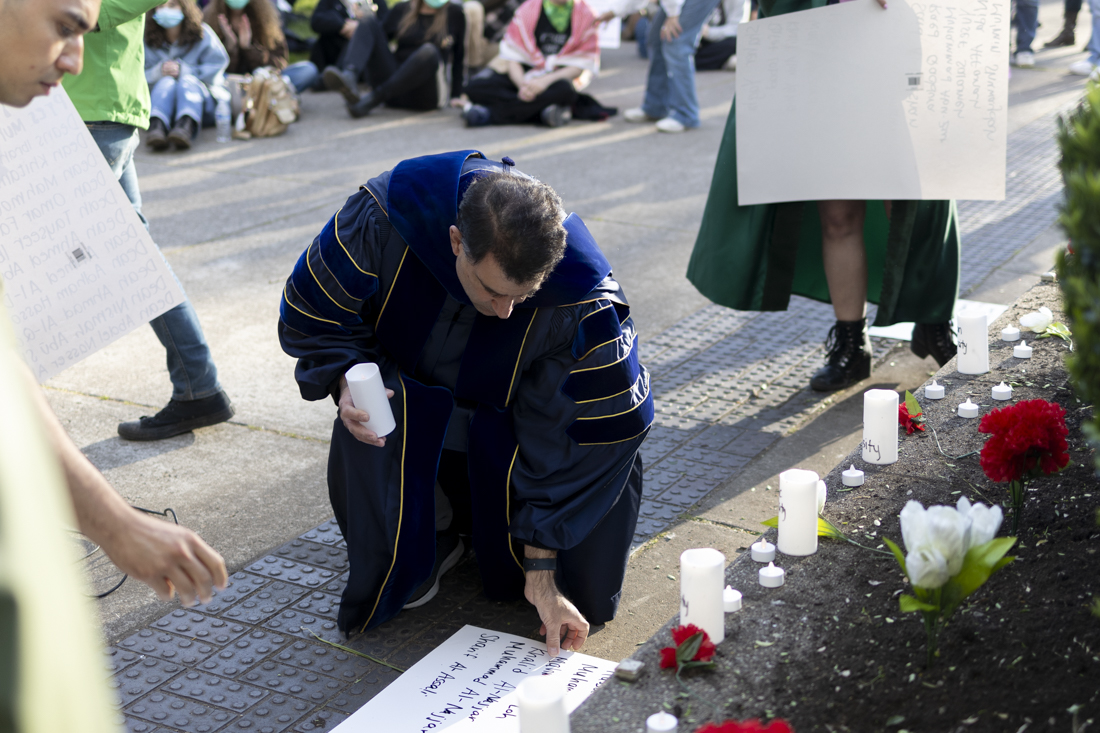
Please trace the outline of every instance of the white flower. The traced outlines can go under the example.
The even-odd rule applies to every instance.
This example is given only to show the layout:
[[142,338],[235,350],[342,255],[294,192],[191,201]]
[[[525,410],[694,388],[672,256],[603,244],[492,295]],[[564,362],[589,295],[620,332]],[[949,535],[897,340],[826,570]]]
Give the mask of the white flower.
[[981,503],[972,505],[965,497],[960,497],[957,506],[958,512],[968,518],[970,522],[970,528],[967,548],[985,544],[995,537],[1003,520],[1003,513],[1001,507],[995,506],[991,508]]
[[1053,323],[1053,314],[1049,308],[1042,306],[1037,312],[1033,312],[1022,316],[1019,320],[1020,326],[1036,333],[1042,333]]
[[817,500],[817,514],[821,513],[826,502],[827,492],[827,484],[822,480],[817,481],[817,492],[816,496]]
[[960,571],[968,548],[967,542],[971,519],[950,506],[935,506],[925,509],[919,502],[909,501],[903,509],[900,516],[903,537],[907,553],[906,562],[910,579],[915,586],[937,589]]

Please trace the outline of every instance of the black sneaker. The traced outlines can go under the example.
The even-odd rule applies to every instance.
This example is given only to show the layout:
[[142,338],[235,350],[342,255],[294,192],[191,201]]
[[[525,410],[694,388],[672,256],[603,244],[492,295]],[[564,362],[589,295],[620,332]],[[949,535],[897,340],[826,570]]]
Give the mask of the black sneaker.
[[543,124],[549,127],[554,128],[560,127],[568,123],[572,118],[572,112],[570,108],[562,105],[552,104],[542,110],[540,114],[540,118]]
[[453,533],[437,533],[435,565],[430,576],[421,586],[416,589],[404,607],[404,609],[416,608],[427,603],[435,597],[439,590],[441,577],[458,563],[464,553],[464,545],[458,535]]
[[147,441],[163,439],[204,427],[227,421],[236,413],[224,390],[216,394],[203,399],[188,401],[177,401],[173,399],[160,411],[154,416],[143,416],[137,420],[118,424],[118,434],[125,439],[135,441]]
[[344,97],[348,105],[354,105],[359,99],[358,82],[357,73],[351,69],[340,69],[331,65],[323,71],[322,78],[324,83],[328,89],[340,92]]

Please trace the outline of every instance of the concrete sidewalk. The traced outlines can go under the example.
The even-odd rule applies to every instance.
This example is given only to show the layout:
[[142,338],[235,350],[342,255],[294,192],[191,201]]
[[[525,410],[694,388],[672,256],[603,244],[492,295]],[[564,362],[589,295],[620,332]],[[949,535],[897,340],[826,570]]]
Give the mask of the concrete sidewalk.
[[[798,300],[786,314],[745,314],[710,306],[683,278],[735,84],[735,74],[711,71],[698,76],[704,126],[683,135],[666,135],[613,118],[605,123],[575,123],[555,131],[531,127],[465,129],[450,109],[416,116],[385,109],[360,122],[350,121],[334,94],[305,94],[302,119],[282,138],[218,146],[208,129],[190,154],[139,155],[138,169],[152,231],[191,297],[208,334],[223,384],[239,409],[234,422],[153,444],[123,443],[114,432],[117,422],[159,410],[170,393],[162,347],[144,328],[50,381],[49,398],[77,442],[131,503],[153,509],[171,508],[222,553],[236,575],[233,587],[207,608],[181,612],[132,581],[99,603],[107,640],[111,643],[131,729],[199,730],[204,723],[173,724],[155,714],[172,710],[172,700],[198,701],[227,725],[253,719],[261,700],[297,730],[330,727],[381,687],[393,673],[324,647],[300,626],[333,640],[333,606],[345,568],[325,489],[325,463],[333,406],[301,401],[292,377],[293,361],[279,351],[275,330],[280,290],[296,258],[336,208],[363,182],[406,157],[466,147],[515,158],[522,169],[551,183],[596,234],[629,295],[658,398],[659,423],[645,445],[646,503],[619,619],[595,633],[585,651],[614,660],[625,656],[676,613],[676,559],[685,546],[715,546],[731,559],[747,545],[760,520],[775,513],[774,476],[794,464],[825,473],[858,442],[860,387],[822,399],[803,390],[833,316],[828,306]],[[1083,81],[1060,72],[1079,53],[1040,53],[1038,69],[1014,72],[1010,111],[1009,200],[998,203],[962,202],[965,298],[1009,303],[1049,265],[1061,237],[1052,226],[1060,184],[1053,166],[1053,113],[1079,96]],[[461,620],[530,635],[539,625],[528,607],[491,604],[479,597],[476,570],[467,561],[449,578],[440,599],[355,641],[356,646],[401,666],[414,662]],[[590,90],[603,104],[624,108],[639,104],[646,66],[628,45],[604,56],[604,73]],[[936,365],[879,342],[880,367],[870,382],[889,387],[919,385]],[[191,675],[205,675],[206,687],[232,683],[263,692],[243,709],[184,693]],[[296,669],[317,679],[289,694],[276,683]],[[96,588],[106,589],[118,580],[108,563],[89,569]],[[1044,28],[1053,29],[1061,4],[1043,5]]]

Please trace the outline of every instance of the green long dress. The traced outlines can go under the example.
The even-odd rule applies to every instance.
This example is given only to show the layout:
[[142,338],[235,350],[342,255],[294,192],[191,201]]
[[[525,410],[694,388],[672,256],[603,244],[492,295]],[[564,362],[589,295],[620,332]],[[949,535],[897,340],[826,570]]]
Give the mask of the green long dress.
[[[815,201],[738,206],[735,101],[730,111],[702,221],[686,276],[704,296],[719,304],[739,310],[786,310],[791,293],[826,302],[830,300],[823,266],[820,222]],[[939,323],[950,321],[959,286],[959,233],[956,207],[953,201],[894,201],[889,221],[882,202],[868,202],[864,230],[868,262],[868,300],[879,305],[875,326],[883,326],[898,322]],[[768,17],[826,5],[825,0],[761,0],[760,17]]]

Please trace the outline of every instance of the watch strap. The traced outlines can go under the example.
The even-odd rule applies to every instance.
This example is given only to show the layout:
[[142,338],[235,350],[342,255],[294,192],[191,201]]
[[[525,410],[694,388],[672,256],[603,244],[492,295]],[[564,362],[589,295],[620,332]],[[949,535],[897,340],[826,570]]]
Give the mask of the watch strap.
[[545,570],[554,571],[558,568],[556,558],[524,558],[523,563],[524,572],[538,571]]

